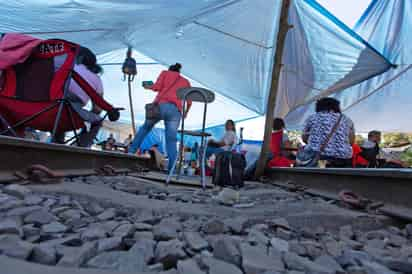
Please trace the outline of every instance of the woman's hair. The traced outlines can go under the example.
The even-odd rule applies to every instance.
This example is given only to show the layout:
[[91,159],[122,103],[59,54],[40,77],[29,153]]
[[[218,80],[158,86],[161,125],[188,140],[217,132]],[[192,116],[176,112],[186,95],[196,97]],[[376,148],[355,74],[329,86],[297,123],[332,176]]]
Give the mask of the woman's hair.
[[341,113],[340,104],[340,102],[333,98],[327,97],[325,98],[319,99],[316,103],[316,112],[330,112]]
[[177,64],[172,65],[169,67],[169,71],[171,71],[180,72],[180,71],[182,67],[183,66],[179,63],[175,63]]
[[85,47],[80,47],[80,49],[77,58],[77,63],[85,65],[87,69],[96,74],[99,74],[103,72],[103,70],[101,66],[97,64],[97,59],[95,54],[89,49]]
[[283,119],[281,118],[275,118],[273,121],[273,130],[275,131],[280,130],[285,128],[285,123]]
[[234,121],[230,119],[226,121],[225,125],[225,129],[226,129],[228,124],[231,124],[233,128],[233,132],[234,130],[236,133],[236,126]]

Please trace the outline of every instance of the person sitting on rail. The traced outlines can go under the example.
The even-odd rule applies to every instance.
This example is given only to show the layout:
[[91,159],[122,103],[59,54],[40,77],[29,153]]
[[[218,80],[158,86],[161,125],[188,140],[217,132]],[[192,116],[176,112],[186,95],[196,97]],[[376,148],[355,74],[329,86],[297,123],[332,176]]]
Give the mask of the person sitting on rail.
[[273,129],[271,137],[271,141],[270,148],[272,155],[271,159],[268,164],[269,167],[293,167],[296,157],[291,153],[291,144],[287,135],[284,130],[285,128],[285,123],[283,119],[279,118],[275,118],[273,122]]
[[235,122],[232,120],[227,120],[225,124],[225,132],[223,136],[220,140],[216,141],[217,140],[209,140],[208,145],[206,151],[206,159],[210,158],[211,155],[226,151],[230,151],[236,143],[237,141],[236,129]]
[[322,98],[316,102],[316,113],[312,115],[305,121],[302,139],[312,150],[320,152],[320,158],[327,162],[326,167],[335,167],[337,168],[352,167],[352,145],[355,139],[355,135],[354,124],[350,118],[341,113],[340,102],[333,98]]
[[354,167],[365,168],[402,168],[406,165],[400,161],[393,159],[385,159],[382,154],[380,149],[381,137],[382,135],[380,131],[375,130],[368,132],[368,139],[363,142],[361,146],[355,145],[354,150],[353,161]]
[[133,139],[133,135],[131,134],[129,134],[127,138],[123,141],[123,143],[126,147],[130,147],[129,146]]
[[[91,126],[89,130],[82,130],[79,136],[79,146],[84,147],[89,147],[93,144],[95,137],[96,137],[101,126],[101,119],[100,114],[102,110],[93,103],[91,111],[84,109],[90,100],[90,99],[86,93],[72,78],[69,85],[67,98],[73,108],[80,116],[85,121],[89,122]],[[99,95],[103,96],[103,84],[99,74],[101,74],[103,70],[97,63],[96,55],[89,49],[85,47],[80,47],[79,53],[74,68],[76,72],[94,88]],[[60,143],[64,143],[65,134],[63,133],[56,136],[56,142]]]
[[[289,167],[293,166],[295,161],[296,157],[292,152],[293,149],[290,142],[288,135],[285,131],[286,126],[284,120],[281,118],[275,118],[273,121],[273,129],[271,137],[270,150],[268,157],[268,161],[267,165],[270,167]],[[253,179],[256,170],[257,162],[256,161],[248,167],[245,172],[245,179]]]

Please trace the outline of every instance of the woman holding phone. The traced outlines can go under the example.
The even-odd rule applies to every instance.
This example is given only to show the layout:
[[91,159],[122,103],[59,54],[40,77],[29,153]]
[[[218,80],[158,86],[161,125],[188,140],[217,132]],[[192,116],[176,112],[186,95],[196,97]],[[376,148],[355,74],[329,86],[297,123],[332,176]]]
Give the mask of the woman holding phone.
[[177,157],[177,132],[182,116],[185,119],[191,107],[191,102],[188,100],[185,113],[182,113],[183,103],[177,96],[177,90],[190,87],[190,82],[179,73],[183,65],[177,63],[170,66],[168,71],[162,71],[157,79],[156,83],[152,84],[147,81],[143,82],[143,86],[144,88],[158,93],[154,101],[154,103],[159,105],[160,111],[159,118],[151,119],[146,118],[145,122],[138,132],[131,144],[128,153],[135,154],[146,136],[159,121],[163,120],[165,124],[165,128],[166,148],[169,161],[168,169],[170,170]]

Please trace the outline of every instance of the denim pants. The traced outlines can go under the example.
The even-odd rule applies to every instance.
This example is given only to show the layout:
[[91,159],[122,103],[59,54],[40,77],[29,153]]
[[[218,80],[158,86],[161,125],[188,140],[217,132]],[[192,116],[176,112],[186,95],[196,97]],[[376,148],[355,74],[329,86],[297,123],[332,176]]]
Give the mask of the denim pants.
[[177,156],[177,132],[180,122],[181,118],[181,114],[178,109],[176,105],[171,103],[164,103],[160,105],[160,120],[146,120],[134,138],[131,144],[129,149],[129,153],[135,154],[141,145],[147,135],[157,123],[161,120],[163,120],[165,124],[165,130],[166,146],[167,154],[169,159],[168,168],[170,171]]

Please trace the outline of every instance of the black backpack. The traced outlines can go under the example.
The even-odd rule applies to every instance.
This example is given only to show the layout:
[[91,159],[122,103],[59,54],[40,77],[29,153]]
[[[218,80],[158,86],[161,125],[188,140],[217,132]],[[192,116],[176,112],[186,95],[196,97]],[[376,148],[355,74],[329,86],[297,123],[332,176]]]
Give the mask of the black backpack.
[[213,184],[221,187],[225,187],[229,186],[235,188],[239,188],[244,186],[243,178],[246,165],[246,161],[244,155],[228,151],[226,152],[222,152],[216,155],[215,166],[213,173],[213,179],[212,177]]

